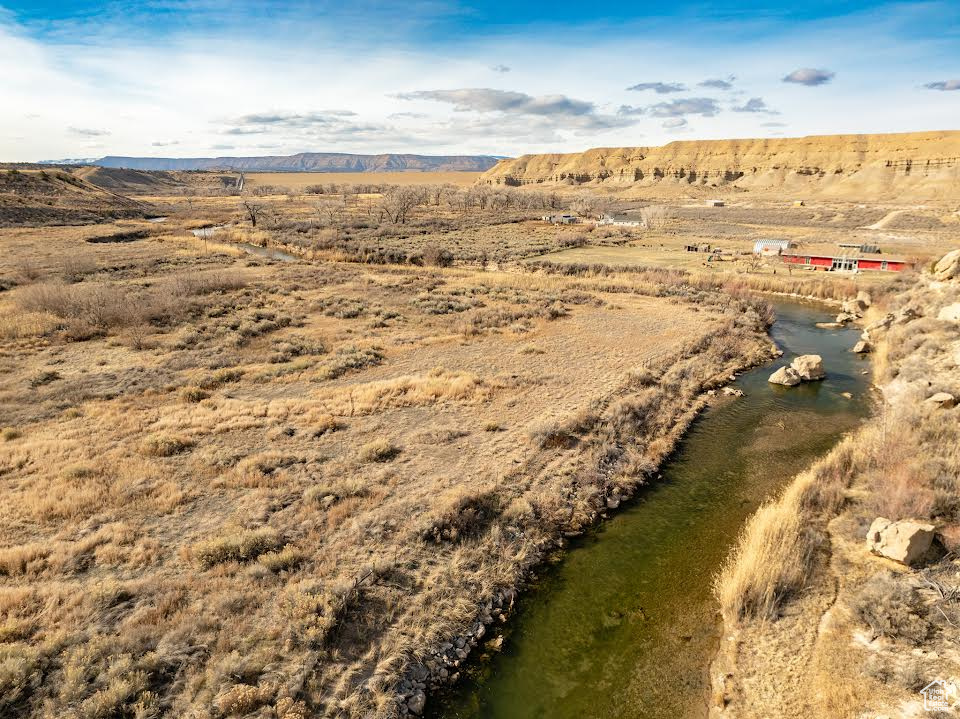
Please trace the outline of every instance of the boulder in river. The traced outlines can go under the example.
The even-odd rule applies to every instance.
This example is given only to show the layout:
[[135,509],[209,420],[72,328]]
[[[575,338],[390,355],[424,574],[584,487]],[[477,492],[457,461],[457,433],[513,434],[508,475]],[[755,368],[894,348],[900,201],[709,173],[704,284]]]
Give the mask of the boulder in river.
[[824,370],[821,355],[802,355],[795,358],[791,364],[791,367],[803,381],[813,381],[823,379],[826,375]]
[[935,279],[944,281],[953,279],[960,276],[960,248],[950,252],[943,256],[937,263],[934,268],[934,273]]
[[872,348],[869,342],[865,340],[859,340],[854,346],[852,350],[854,353],[861,354],[866,354],[872,351]]
[[938,392],[925,400],[925,404],[931,405],[941,409],[949,409],[955,406],[956,400],[954,396],[946,392]]
[[802,381],[800,375],[791,367],[787,366],[779,369],[770,376],[768,380],[769,383],[778,384],[789,386],[793,386],[798,385]]
[[843,327],[843,324],[839,322],[817,322],[816,327],[823,329],[839,329]]
[[910,520],[904,520],[893,522],[883,517],[878,517],[873,521],[867,534],[867,545],[871,552],[906,565],[912,565],[919,561],[930,549],[935,531],[934,525]]

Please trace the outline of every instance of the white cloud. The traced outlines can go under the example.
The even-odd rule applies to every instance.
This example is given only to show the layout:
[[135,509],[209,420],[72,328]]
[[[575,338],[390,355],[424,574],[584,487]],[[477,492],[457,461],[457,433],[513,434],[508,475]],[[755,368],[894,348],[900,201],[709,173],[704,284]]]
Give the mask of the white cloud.
[[680,83],[648,82],[642,82],[626,88],[629,91],[641,91],[652,90],[658,94],[666,94],[684,92],[688,90],[686,86]]
[[954,79],[956,80],[938,81],[927,83],[923,86],[927,89],[930,89],[942,91],[955,91],[960,90],[960,79]]
[[[92,43],[82,32],[97,30],[89,21],[57,35],[55,41],[33,37],[0,12],[0,103],[16,112],[0,112],[0,161],[87,156],[93,144],[103,146],[104,154],[146,155],[164,152],[197,157],[224,150],[237,155],[307,151],[517,154],[525,152],[572,151],[589,147],[661,143],[688,125],[664,123],[696,118],[696,137],[750,136],[769,107],[777,108],[793,134],[905,131],[956,125],[956,107],[950,90],[960,84],[953,80],[926,81],[953,66],[953,46],[910,34],[902,28],[940,22],[948,5],[904,4],[890,6],[881,19],[870,13],[853,14],[822,23],[802,23],[757,33],[749,27],[703,21],[681,29],[651,22],[582,28],[580,32],[547,32],[533,26],[502,35],[415,46],[393,44],[387,36],[356,49],[341,26],[304,28],[303,34],[261,32],[260,26],[230,34],[206,24],[158,39],[115,32]],[[609,53],[612,42],[623,56],[643,57],[643,76],[676,79],[658,84],[699,89],[691,94],[715,95],[722,100],[647,89],[646,95],[624,89],[637,85],[637,64],[616,62],[597,74],[596,58]],[[816,82],[815,76],[802,74],[786,84],[778,68],[809,68],[811,48],[816,48],[816,63],[843,78],[843,83],[821,82],[816,92],[798,92],[796,81]],[[510,73],[495,72],[489,58],[509,58]],[[396,96],[403,90],[432,93],[410,100]],[[79,134],[69,128],[111,133],[107,135]]]
[[802,68],[794,71],[783,77],[782,81],[788,83],[800,84],[808,86],[817,86],[825,84],[831,81],[835,76],[834,72],[826,69]]
[[658,103],[647,108],[647,113],[653,117],[677,117],[694,114],[709,117],[716,115],[721,111],[717,101],[711,98],[688,98]]

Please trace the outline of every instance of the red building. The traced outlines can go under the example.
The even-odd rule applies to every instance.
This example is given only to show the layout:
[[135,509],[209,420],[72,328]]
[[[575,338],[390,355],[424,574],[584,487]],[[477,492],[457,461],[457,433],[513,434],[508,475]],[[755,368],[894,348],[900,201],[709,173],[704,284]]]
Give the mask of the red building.
[[910,263],[901,258],[878,255],[867,256],[853,255],[836,255],[812,253],[786,253],[781,255],[781,259],[786,263],[811,268],[815,270],[836,271],[902,271],[910,267]]

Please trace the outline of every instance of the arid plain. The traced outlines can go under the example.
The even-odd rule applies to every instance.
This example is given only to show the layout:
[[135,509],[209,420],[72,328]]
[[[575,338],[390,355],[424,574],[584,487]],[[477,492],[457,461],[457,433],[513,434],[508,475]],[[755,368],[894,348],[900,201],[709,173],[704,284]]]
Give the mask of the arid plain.
[[[872,202],[865,198],[814,198],[797,207],[795,197],[740,194],[722,208],[705,208],[703,198],[722,189],[693,187],[686,195],[613,191],[597,182],[519,187],[476,184],[477,176],[251,174],[241,195],[219,173],[166,173],[32,168],[0,171],[0,398],[0,513],[0,709],[10,715],[46,717],[257,716],[391,716],[421,709],[422,690],[450,680],[473,646],[493,641],[531,570],[648,484],[696,414],[708,403],[735,401],[707,391],[726,385],[734,373],[773,358],[766,292],[839,302],[867,289],[879,300],[912,279],[794,271],[750,253],[755,240],[780,236],[809,247],[841,241],[876,242],[923,270],[960,241],[960,219],[951,201]],[[589,220],[605,213],[635,217],[637,226],[551,225],[540,217],[570,212]],[[448,667],[435,654],[447,642],[464,654]],[[685,249],[705,242],[722,251],[715,258]]]

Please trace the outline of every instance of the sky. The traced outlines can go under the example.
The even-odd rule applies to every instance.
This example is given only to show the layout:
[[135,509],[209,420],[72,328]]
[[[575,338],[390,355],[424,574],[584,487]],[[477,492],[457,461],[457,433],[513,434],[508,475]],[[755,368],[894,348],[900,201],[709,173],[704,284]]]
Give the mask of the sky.
[[325,152],[518,155],[533,152],[572,152],[599,146],[652,146],[677,140],[960,129],[960,1],[886,3],[846,0],[782,3],[754,0],[702,2],[530,2],[431,0],[330,2],[239,0],[63,0],[34,2],[0,0],[0,162],[112,156],[195,157]]

